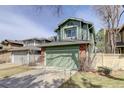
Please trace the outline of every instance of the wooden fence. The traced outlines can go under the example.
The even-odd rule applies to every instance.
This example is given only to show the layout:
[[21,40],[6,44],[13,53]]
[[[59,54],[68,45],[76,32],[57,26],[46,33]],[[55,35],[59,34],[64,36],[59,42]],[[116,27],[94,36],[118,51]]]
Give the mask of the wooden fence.
[[92,67],[96,69],[97,69],[98,66],[106,66],[112,68],[114,70],[124,70],[124,54],[108,54],[99,53],[92,55]]

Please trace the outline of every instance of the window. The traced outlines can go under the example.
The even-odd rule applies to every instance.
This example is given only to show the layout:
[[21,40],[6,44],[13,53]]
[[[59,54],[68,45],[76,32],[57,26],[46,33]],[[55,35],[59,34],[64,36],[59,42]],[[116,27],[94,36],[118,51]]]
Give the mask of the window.
[[71,26],[75,24],[72,22],[70,22],[66,25]]
[[71,38],[76,37],[76,27],[71,28],[65,29],[65,33],[67,38]]
[[87,40],[88,38],[88,32],[87,25],[83,25],[82,34],[82,40]]
[[71,37],[71,30],[67,30],[69,31],[66,31],[66,37]]
[[121,42],[121,34],[119,32],[116,37],[116,42]]

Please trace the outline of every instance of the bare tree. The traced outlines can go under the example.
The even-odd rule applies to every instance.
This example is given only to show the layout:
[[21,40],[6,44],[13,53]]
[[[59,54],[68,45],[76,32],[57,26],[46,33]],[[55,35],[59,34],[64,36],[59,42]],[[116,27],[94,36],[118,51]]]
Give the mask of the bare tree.
[[115,53],[116,45],[116,37],[119,31],[118,27],[119,27],[121,17],[124,12],[124,9],[123,11],[122,6],[116,5],[105,5],[103,6],[95,6],[95,9],[96,11],[102,19],[102,20],[105,24],[107,28],[108,34],[109,32],[109,36],[111,51],[113,53]]
[[38,5],[33,7],[35,8],[33,9],[36,9],[36,11],[38,14],[43,13],[42,10],[45,9],[49,9],[50,10],[53,15],[54,13],[54,15],[59,17],[63,12],[63,6],[61,5]]
[[[105,24],[107,28],[107,30],[109,34],[109,42],[111,50],[109,50],[113,53],[115,53],[116,45],[116,38],[119,31],[118,26],[119,28],[120,20],[124,12],[124,9],[122,7],[124,6],[116,5],[105,5],[103,6],[95,6],[95,9],[96,11],[102,19],[102,20]],[[50,6],[46,5],[41,5],[40,7],[40,5],[36,7],[36,10],[40,13],[42,13],[42,9],[45,8],[46,8],[50,9],[53,14],[57,16],[61,16],[61,15],[63,12],[63,6],[61,5],[48,5]]]

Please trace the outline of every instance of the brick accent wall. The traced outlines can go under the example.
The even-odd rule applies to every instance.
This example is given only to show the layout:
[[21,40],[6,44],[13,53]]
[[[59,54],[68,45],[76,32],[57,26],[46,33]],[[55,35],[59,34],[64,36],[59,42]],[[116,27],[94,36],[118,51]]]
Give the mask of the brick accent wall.
[[41,48],[41,64],[44,65],[45,65],[45,48]]
[[84,64],[86,57],[86,46],[87,45],[84,44],[80,45],[79,52],[79,59],[80,65],[80,69],[82,69],[82,67],[83,67],[85,63]]
[[80,47],[79,49],[81,50],[79,52],[81,53],[79,53],[81,58],[85,56],[86,54],[86,45],[80,45]]

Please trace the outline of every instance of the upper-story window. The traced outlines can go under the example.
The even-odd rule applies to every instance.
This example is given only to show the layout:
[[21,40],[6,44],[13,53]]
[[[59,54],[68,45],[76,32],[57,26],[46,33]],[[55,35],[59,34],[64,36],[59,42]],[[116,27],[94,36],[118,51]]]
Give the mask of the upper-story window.
[[68,22],[67,25],[70,26],[75,25],[73,22]]
[[87,40],[88,38],[88,30],[87,25],[83,25],[82,32],[82,40]]
[[71,38],[75,39],[76,37],[76,27],[71,27],[73,28],[69,28],[65,29],[65,34],[66,38]]
[[119,32],[116,37],[116,42],[121,42],[121,34]]

